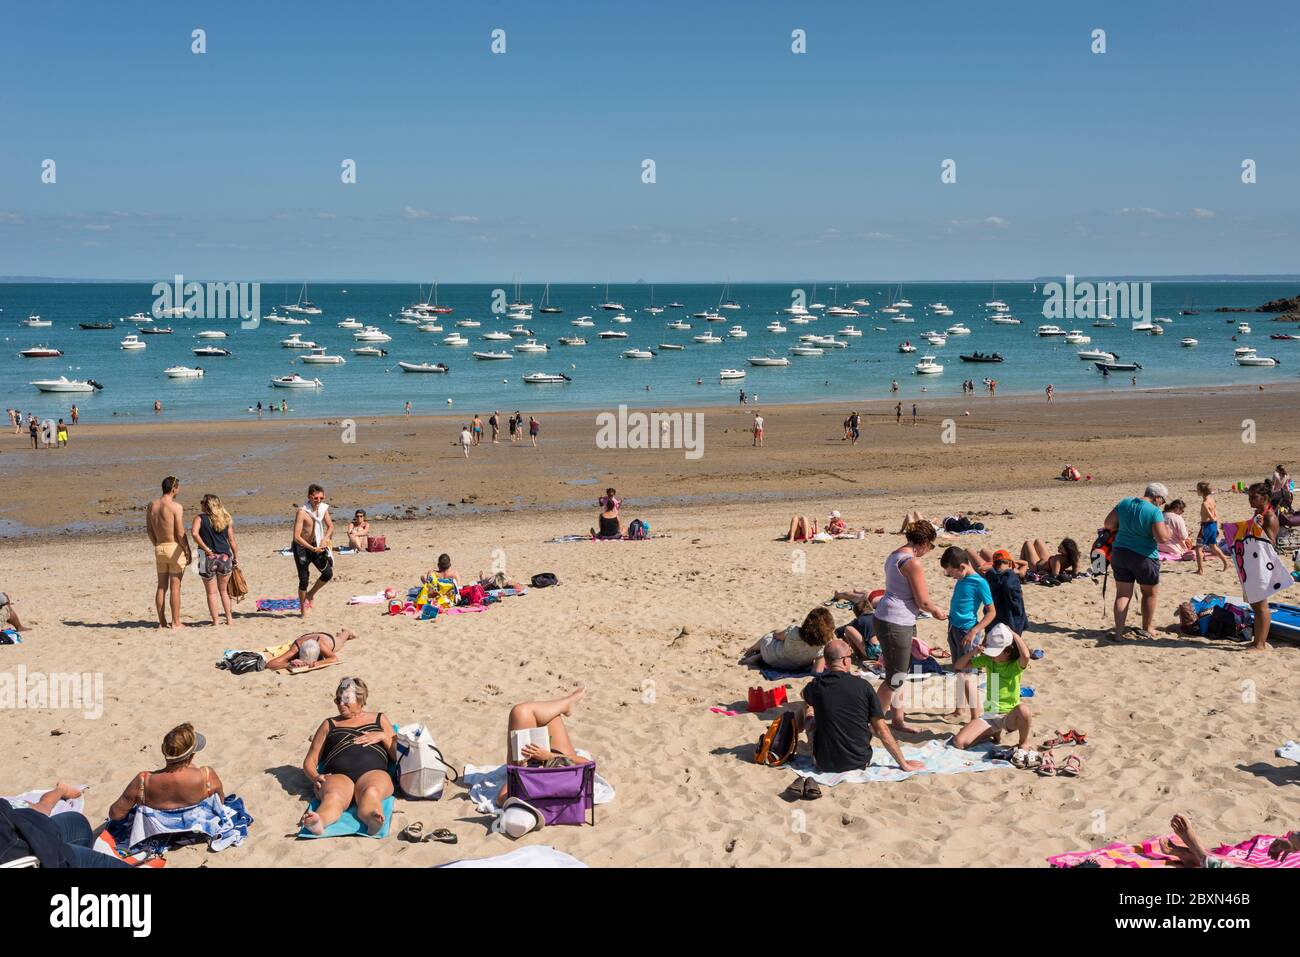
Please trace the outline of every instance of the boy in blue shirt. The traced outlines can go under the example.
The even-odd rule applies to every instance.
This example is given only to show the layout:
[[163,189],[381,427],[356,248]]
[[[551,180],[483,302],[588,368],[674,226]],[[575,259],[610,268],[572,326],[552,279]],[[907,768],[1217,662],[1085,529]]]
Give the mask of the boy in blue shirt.
[[[950,604],[948,622],[948,643],[954,666],[960,660],[966,658],[975,647],[980,636],[995,622],[997,614],[989,584],[976,570],[967,550],[953,546],[948,548],[941,557],[940,563],[945,575],[956,580]],[[980,713],[977,680],[974,671],[967,667],[958,669],[960,676],[955,714],[955,719],[964,723],[977,719]]]

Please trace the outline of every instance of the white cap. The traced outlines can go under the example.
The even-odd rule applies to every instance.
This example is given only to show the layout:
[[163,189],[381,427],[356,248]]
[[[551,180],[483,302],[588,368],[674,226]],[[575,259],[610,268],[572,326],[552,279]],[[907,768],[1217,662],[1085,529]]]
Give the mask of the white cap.
[[1146,487],[1145,496],[1149,498],[1154,498],[1158,497],[1168,501],[1169,495],[1167,487],[1161,483],[1151,483]]
[[984,643],[984,654],[990,657],[995,657],[1007,649],[1013,642],[1013,633],[1005,623],[996,623],[987,630]]
[[841,516],[839,510],[832,510],[830,513],[830,518],[835,519],[839,519]]

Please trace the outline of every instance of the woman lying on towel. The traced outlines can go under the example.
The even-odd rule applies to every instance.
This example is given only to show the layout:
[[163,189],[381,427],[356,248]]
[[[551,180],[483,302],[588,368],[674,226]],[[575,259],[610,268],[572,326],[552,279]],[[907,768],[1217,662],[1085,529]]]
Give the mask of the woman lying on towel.
[[[508,715],[506,764],[536,767],[551,767],[570,766],[590,763],[591,759],[583,757],[576,752],[568,733],[564,718],[572,715],[574,706],[585,694],[585,688],[578,688],[566,697],[547,701],[527,702],[514,705]],[[549,737],[549,748],[544,748],[532,742],[521,748],[522,760],[515,760],[511,747],[512,732],[545,727]],[[503,805],[507,797],[508,785],[503,784],[496,799],[498,806]]]
[[796,514],[791,520],[789,529],[784,539],[792,542],[809,540],[818,534],[818,525],[816,519]]
[[836,637],[833,615],[825,606],[818,606],[808,613],[802,625],[781,626],[766,634],[742,654],[739,664],[748,665],[760,660],[770,668],[793,672],[820,672],[824,669],[823,650],[827,643]]
[[1079,574],[1080,549],[1074,539],[1064,538],[1054,554],[1050,553],[1042,540],[1025,540],[1020,553],[1021,562],[1025,563],[1025,571],[1021,572],[1021,566],[1017,563],[1017,571],[1023,579],[1029,571],[1044,576],[1067,579]]
[[[1206,845],[1202,842],[1185,816],[1176,813],[1170,821],[1170,825],[1176,839],[1162,838],[1159,844],[1159,851],[1176,859],[1182,867],[1192,868],[1223,867],[1222,858],[1212,856]],[[1275,839],[1268,848],[1268,856],[1275,861],[1285,861],[1290,854],[1300,849],[1300,832],[1290,832],[1286,837]]]
[[598,527],[590,529],[592,539],[618,539],[622,538],[621,524],[618,507],[607,500],[598,518]]
[[203,735],[196,732],[189,722],[174,728],[165,735],[162,745],[164,768],[151,772],[143,771],[134,776],[107,813],[110,822],[123,821],[138,806],[162,810],[176,810],[190,807],[215,794],[224,805],[225,797],[222,783],[215,770],[209,767],[195,767],[192,762],[196,753],[205,747],[206,741]]
[[387,768],[397,760],[395,729],[384,714],[365,711],[369,688],[361,678],[344,678],[337,688],[335,698],[339,717],[326,719],[317,729],[303,763],[303,769],[320,803],[317,810],[304,812],[300,823],[314,834],[321,834],[355,802],[357,818],[372,835],[378,833],[384,825],[383,802],[394,793],[393,779]]
[[268,661],[265,670],[277,670],[305,668],[312,669],[337,663],[339,659],[337,652],[349,641],[357,638],[356,633],[347,628],[343,628],[333,635],[322,632],[316,632],[305,634],[296,639],[284,653]]

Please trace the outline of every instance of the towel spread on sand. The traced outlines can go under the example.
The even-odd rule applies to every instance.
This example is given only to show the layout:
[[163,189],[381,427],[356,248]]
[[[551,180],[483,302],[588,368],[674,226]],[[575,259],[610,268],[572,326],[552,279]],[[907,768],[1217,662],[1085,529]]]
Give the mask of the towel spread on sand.
[[1252,603],[1270,599],[1276,594],[1295,584],[1283,560],[1264,532],[1261,517],[1257,515],[1244,522],[1223,524],[1223,531],[1241,583],[1246,601]]
[[1281,836],[1269,835],[1256,835],[1250,839],[1234,845],[1222,844],[1211,851],[1212,855],[1221,859],[1230,866],[1267,868],[1271,869],[1282,868],[1300,868],[1300,854],[1291,853],[1284,861],[1273,861],[1268,854],[1268,849],[1274,841],[1281,839]]
[[291,610],[296,611],[300,610],[299,598],[264,598],[256,600],[255,605],[257,611],[284,611]]
[[[1090,861],[1102,868],[1134,868],[1183,867],[1177,858],[1161,850],[1162,841],[1179,843],[1171,834],[1134,844],[1112,843],[1098,849],[1054,855],[1046,859],[1052,867],[1071,868]],[[1285,862],[1274,861],[1268,857],[1268,848],[1277,837],[1269,835],[1258,835],[1235,845],[1223,844],[1212,849],[1207,860],[1207,867],[1235,867],[1300,868],[1300,855],[1291,854]]]
[[351,597],[348,601],[348,605],[369,604],[373,604],[378,605],[386,603],[387,598],[384,592],[379,592],[373,595],[363,595]]
[[118,847],[134,853],[140,849],[163,850],[179,842],[191,843],[204,839],[213,852],[241,844],[247,836],[253,820],[245,810],[243,800],[234,794],[227,795],[224,805],[215,793],[198,803],[184,808],[165,810],[136,804],[122,821],[108,821],[107,826]]
[[670,537],[665,534],[655,534],[649,535],[642,539],[632,539],[622,536],[605,538],[597,537],[593,538],[590,534],[586,535],[573,534],[561,536],[543,541],[547,544],[597,541],[606,542],[642,541]]
[[584,868],[588,866],[576,858],[546,844],[521,847],[504,854],[486,858],[461,860],[437,866],[443,868]]
[[[30,790],[14,796],[4,797],[14,808],[31,807],[51,788]],[[79,796],[70,800],[59,800],[49,812],[51,816],[58,813],[73,812],[82,813],[84,805],[84,799]],[[89,785],[78,785],[82,790]]]
[[1300,745],[1293,741],[1288,740],[1285,745],[1275,750],[1275,756],[1286,758],[1300,764]]
[[[494,800],[506,781],[506,765],[478,766],[466,764],[462,778],[462,784],[469,788],[471,801],[480,812],[495,814],[500,811]],[[594,804],[599,805],[612,802],[615,797],[615,789],[597,772],[594,782]],[[590,759],[592,755],[581,749],[576,749],[579,755]]]
[[[325,828],[322,834],[313,834],[302,825],[297,836],[304,839],[312,839],[356,836],[380,839],[388,837],[390,831],[394,806],[394,798],[390,795],[383,800],[382,807],[384,822],[379,832],[373,835],[369,833],[366,827],[355,815],[355,805],[349,806],[337,820]],[[311,811],[316,811],[320,803],[318,799],[313,799],[307,808]]]
[[990,758],[989,753],[995,745],[988,743],[975,746],[968,750],[952,748],[942,741],[931,740],[919,745],[901,744],[905,759],[923,762],[925,769],[915,772],[903,771],[881,746],[874,746],[870,765],[864,769],[838,773],[820,772],[815,769],[811,755],[798,755],[788,767],[802,777],[812,778],[822,785],[833,787],[842,783],[864,783],[884,781],[901,781],[918,774],[948,774],[989,771],[1013,766],[1008,761]]

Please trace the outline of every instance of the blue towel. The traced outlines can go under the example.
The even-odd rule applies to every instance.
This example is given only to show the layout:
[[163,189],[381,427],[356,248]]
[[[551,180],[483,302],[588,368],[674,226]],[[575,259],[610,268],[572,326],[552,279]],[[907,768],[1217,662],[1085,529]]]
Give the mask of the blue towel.
[[798,672],[792,672],[766,667],[760,667],[759,670],[765,680],[772,681],[778,681],[796,678],[811,677],[814,673],[810,670]]
[[[371,835],[355,815],[352,807],[344,811],[340,818],[331,824],[319,835],[311,833],[303,825],[297,837],[309,839],[355,836],[385,838],[389,835],[394,806],[394,798],[390,796],[384,799],[382,806],[385,819],[379,833]],[[309,810],[314,811],[319,807],[319,799],[313,799],[309,805]]]

